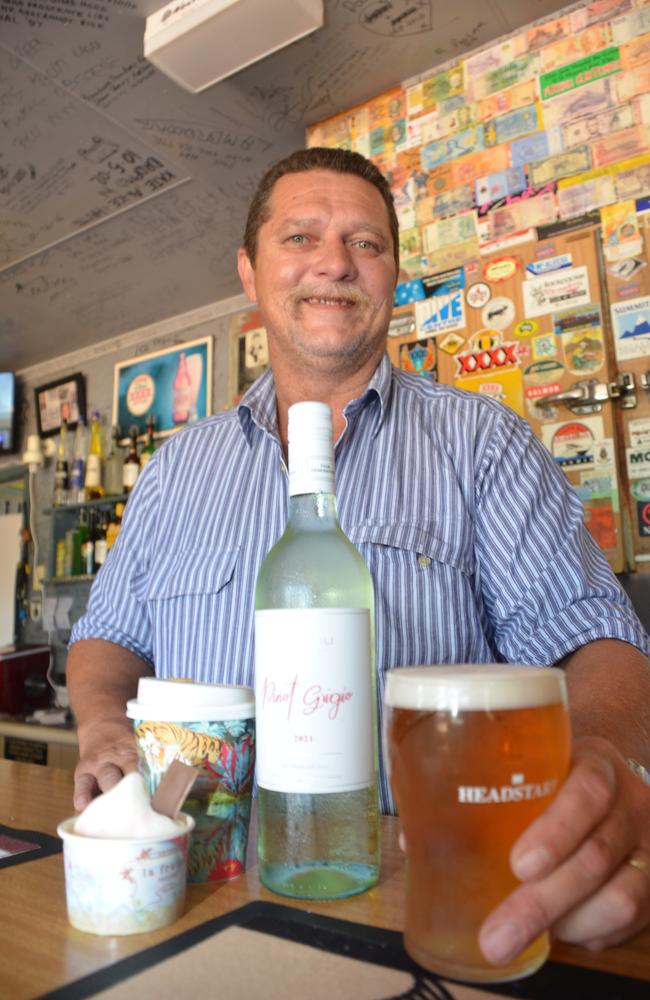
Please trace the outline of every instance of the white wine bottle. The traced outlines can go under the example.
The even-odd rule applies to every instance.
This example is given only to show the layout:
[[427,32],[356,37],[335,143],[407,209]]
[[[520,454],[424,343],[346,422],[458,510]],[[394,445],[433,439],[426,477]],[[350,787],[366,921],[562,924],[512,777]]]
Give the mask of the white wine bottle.
[[363,892],[377,882],[379,871],[376,690],[374,658],[374,598],[371,576],[359,552],[341,531],[336,512],[331,408],[325,403],[303,402],[289,408],[289,514],[286,530],[264,561],[258,577],[255,596],[255,635],[259,874],[267,889],[294,898],[335,899]]

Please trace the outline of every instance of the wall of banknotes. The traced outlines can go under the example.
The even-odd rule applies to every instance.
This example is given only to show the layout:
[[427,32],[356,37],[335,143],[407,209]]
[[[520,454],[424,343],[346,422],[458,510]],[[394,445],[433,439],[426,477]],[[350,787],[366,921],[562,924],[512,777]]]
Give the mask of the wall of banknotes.
[[587,524],[615,570],[650,571],[650,238],[650,0],[597,0],[576,6],[413,79],[307,129],[307,144],[352,148],[371,158],[390,180],[400,223],[400,273],[388,346],[395,365],[499,399],[525,417],[576,486],[584,502]]

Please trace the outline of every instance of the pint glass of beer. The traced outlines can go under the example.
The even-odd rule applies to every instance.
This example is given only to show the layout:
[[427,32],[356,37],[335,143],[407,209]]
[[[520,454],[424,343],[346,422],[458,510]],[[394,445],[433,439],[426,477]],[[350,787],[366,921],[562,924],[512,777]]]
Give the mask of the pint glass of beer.
[[440,975],[470,981],[495,982],[520,978],[535,971],[545,961],[550,947],[545,933],[507,965],[496,967],[487,962],[479,949],[478,931],[486,916],[519,884],[509,868],[509,851],[520,834],[549,805],[568,773],[570,754],[570,733],[564,673],[560,669],[517,665],[400,667],[388,673],[385,688],[384,741],[390,779],[407,845],[406,951],[422,966]]

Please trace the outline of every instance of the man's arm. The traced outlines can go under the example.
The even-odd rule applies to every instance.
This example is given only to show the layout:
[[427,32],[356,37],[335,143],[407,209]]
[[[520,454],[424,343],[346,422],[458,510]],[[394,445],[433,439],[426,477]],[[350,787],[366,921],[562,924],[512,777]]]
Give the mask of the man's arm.
[[561,662],[566,670],[573,735],[573,764],[568,779],[549,809],[522,834],[511,851],[512,871],[525,883],[488,917],[481,930],[481,946],[488,959],[496,963],[506,962],[544,930],[550,928],[558,938],[596,950],[616,944],[645,927],[650,920],[650,788],[626,766],[626,758],[633,758],[650,770],[650,665],[644,654],[629,644],[615,640],[597,640],[579,649]]
[[74,807],[79,811],[83,810],[93,797],[115,785],[125,773],[137,768],[137,753],[132,724],[125,714],[127,700],[136,696],[139,677],[152,676],[152,670],[145,661],[124,647],[102,639],[88,639],[75,642],[69,653],[66,669],[66,680],[73,712],[76,718],[80,755],[80,761],[75,771]]

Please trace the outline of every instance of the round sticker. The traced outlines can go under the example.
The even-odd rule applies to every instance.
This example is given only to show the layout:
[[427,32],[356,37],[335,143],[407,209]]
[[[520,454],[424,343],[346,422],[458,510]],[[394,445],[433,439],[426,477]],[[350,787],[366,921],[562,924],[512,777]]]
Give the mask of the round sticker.
[[494,282],[504,281],[510,278],[515,274],[519,267],[519,261],[513,257],[503,257],[492,260],[485,265],[483,271],[483,275],[487,281]]
[[126,395],[126,405],[129,412],[136,416],[142,416],[150,410],[154,400],[155,394],[155,384],[151,376],[145,373],[141,373],[133,378],[128,387]]
[[593,435],[589,427],[582,423],[574,421],[563,425],[553,434],[551,451],[559,465],[565,468],[570,468],[593,464],[594,454],[594,440]]
[[523,320],[516,324],[513,331],[516,336],[521,337],[526,337],[531,336],[539,330],[539,324],[533,320]]
[[491,297],[491,291],[488,285],[483,282],[477,282],[468,288],[466,292],[466,300],[469,307],[476,309],[482,308],[489,302]]
[[483,308],[481,316],[484,326],[489,327],[495,327],[500,330],[504,330],[511,325],[515,318],[515,306],[511,299],[504,297],[495,297]]
[[633,497],[637,500],[643,500],[650,499],[650,479],[643,479],[641,480],[631,481],[630,486],[630,490]]

